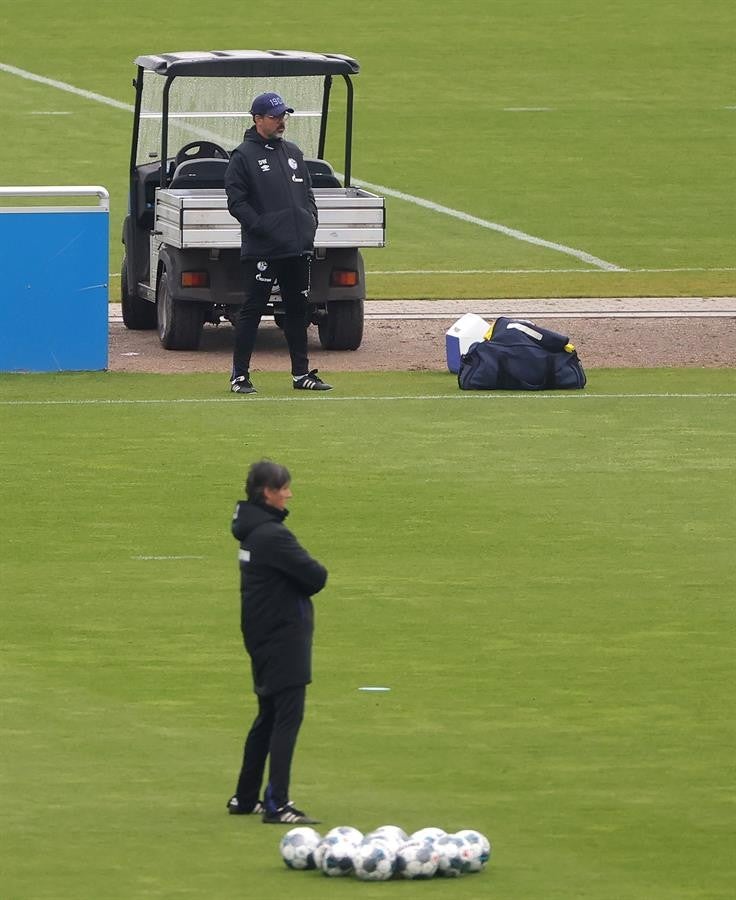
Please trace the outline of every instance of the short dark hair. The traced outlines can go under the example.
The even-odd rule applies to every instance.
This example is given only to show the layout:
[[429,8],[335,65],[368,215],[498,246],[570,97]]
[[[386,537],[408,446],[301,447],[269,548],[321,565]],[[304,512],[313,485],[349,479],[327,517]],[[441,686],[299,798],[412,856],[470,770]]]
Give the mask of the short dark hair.
[[264,488],[279,490],[291,482],[291,475],[286,467],[270,460],[264,459],[250,465],[246,481],[245,487],[247,499],[254,502],[262,502],[264,497]]

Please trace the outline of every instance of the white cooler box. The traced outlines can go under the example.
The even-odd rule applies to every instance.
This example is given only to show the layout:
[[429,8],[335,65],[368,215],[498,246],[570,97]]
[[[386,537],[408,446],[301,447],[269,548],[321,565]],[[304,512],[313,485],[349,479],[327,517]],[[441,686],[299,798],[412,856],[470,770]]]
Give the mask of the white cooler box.
[[446,333],[446,351],[447,365],[450,372],[458,373],[461,365],[461,356],[466,353],[472,344],[489,337],[493,325],[474,313],[467,313],[457,320]]

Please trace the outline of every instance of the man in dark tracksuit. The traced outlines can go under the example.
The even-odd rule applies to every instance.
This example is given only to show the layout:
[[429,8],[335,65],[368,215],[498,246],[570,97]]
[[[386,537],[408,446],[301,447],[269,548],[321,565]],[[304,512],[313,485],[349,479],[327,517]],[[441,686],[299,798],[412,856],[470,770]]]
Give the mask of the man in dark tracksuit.
[[310,265],[318,219],[317,209],[309,175],[302,152],[297,145],[283,139],[287,115],[294,112],[277,93],[269,92],[256,97],[251,107],[254,125],[245,132],[244,140],[232,153],[225,175],[225,186],[230,214],[241,223],[241,260],[244,266],[245,298],[236,321],[231,390],[242,395],[256,392],[248,372],[261,318],[266,309],[274,281],[278,280],[285,311],[284,332],[289,349],[294,388],[304,390],[330,390],[331,386],[322,381],[315,370],[309,371],[307,342]]
[[[311,656],[314,615],[310,596],[325,587],[328,570],[309,555],[283,523],[288,513],[285,504],[292,495],[288,469],[265,459],[251,466],[246,483],[247,500],[237,502],[231,532],[240,543],[241,601],[241,629],[251,662],[254,690],[258,699],[258,712],[245,741],[242,767],[234,796],[227,802],[230,814],[263,813],[263,822],[277,824],[314,824],[318,822],[293,806],[288,797],[291,763],[304,711],[306,687],[311,681]],[[262,802],[259,797],[267,756],[269,760],[269,782]]]

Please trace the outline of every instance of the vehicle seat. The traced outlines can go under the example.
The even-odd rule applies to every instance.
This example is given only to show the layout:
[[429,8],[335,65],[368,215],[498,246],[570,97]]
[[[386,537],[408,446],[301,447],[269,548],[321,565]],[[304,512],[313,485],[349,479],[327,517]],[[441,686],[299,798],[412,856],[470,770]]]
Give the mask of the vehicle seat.
[[311,178],[312,186],[316,188],[338,188],[343,187],[336,176],[332,167],[329,163],[324,160],[318,159],[304,159]]
[[185,161],[177,165],[168,188],[173,189],[202,188],[224,188],[225,171],[228,164],[228,160],[217,158],[200,158]]

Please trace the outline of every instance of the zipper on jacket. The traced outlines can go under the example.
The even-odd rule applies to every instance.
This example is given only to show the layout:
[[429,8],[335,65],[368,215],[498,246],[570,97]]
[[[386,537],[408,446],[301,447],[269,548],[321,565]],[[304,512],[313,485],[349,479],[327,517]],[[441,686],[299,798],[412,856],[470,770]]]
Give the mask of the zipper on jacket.
[[295,244],[299,254],[306,252],[305,248],[301,246],[302,242],[300,238],[300,233],[297,215],[298,206],[293,194],[293,190],[290,185],[292,180],[292,176],[297,170],[292,171],[288,165],[287,158],[287,153],[283,139],[277,150],[280,165],[287,177],[287,189],[289,196],[291,206]]

